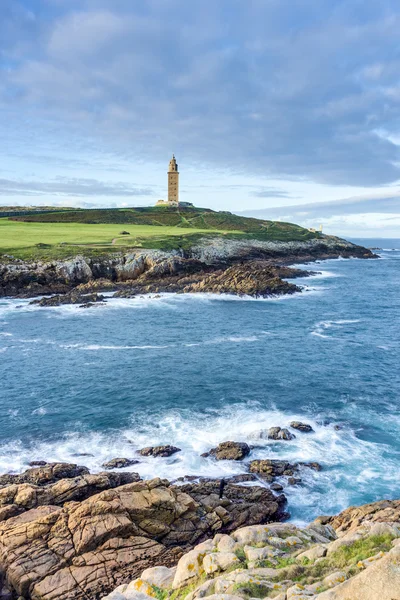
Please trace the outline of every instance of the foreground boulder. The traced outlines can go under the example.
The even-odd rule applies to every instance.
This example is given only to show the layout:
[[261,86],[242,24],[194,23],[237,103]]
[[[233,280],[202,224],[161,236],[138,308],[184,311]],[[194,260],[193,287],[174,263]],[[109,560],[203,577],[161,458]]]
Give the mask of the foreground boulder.
[[241,460],[250,454],[250,447],[245,443],[229,441],[220,443],[216,448],[211,449],[209,452],[202,454],[202,457],[207,457],[211,456],[218,460]]
[[[95,599],[138,576],[143,570],[156,566],[173,567],[183,553],[217,532],[229,532],[241,524],[258,523],[283,518],[285,497],[277,498],[266,488],[242,488],[236,485],[227,485],[223,499],[218,497],[219,482],[176,487],[163,480],[155,479],[151,481],[132,483],[101,492],[80,502],[70,501],[61,505],[40,505],[0,523],[0,562],[3,582],[18,597],[36,600],[66,600]],[[8,486],[14,488],[27,484]],[[71,479],[52,484],[58,485]]]
[[[400,523],[363,521],[355,530],[339,537],[331,525],[324,525],[318,519],[304,528],[290,523],[274,523],[242,527],[228,535],[219,533],[197,545],[181,557],[175,569],[167,569],[161,590],[152,583],[146,572],[131,582],[122,586],[102,600],[147,600],[171,597],[188,600],[204,599],[209,600],[245,600],[260,598],[273,598],[277,600],[394,600],[400,599]],[[133,590],[141,591],[141,595],[132,595]]]

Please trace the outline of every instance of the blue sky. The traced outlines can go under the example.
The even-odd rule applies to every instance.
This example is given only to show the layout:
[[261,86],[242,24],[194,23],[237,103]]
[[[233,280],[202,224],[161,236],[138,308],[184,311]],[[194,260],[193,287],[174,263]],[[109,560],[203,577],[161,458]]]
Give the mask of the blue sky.
[[202,206],[293,221],[312,227],[322,222],[326,231],[343,235],[400,236],[400,7],[397,0],[141,0],[1,0],[0,9],[0,204],[47,204],[105,206],[146,205],[166,196],[166,170],[172,151],[177,156],[181,173],[181,199]]

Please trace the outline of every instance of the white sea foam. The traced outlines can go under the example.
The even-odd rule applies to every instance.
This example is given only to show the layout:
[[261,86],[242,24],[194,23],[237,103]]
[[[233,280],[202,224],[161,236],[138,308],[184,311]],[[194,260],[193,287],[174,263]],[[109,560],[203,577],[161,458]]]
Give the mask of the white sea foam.
[[[303,488],[290,487],[285,490],[289,498],[290,507],[302,511],[304,518],[315,516],[315,512],[337,511],[350,503],[353,484],[357,480],[357,488],[368,492],[368,486],[384,487],[386,496],[391,488],[397,486],[397,461],[388,457],[389,447],[384,444],[376,444],[360,439],[349,426],[337,431],[333,425],[320,425],[317,414],[312,418],[300,413],[286,413],[278,409],[264,410],[258,402],[244,405],[227,406],[221,413],[211,409],[202,412],[200,425],[200,415],[188,409],[183,411],[171,410],[159,415],[132,416],[131,426],[119,431],[109,432],[71,433],[53,441],[43,441],[29,448],[18,442],[0,446],[0,472],[17,472],[23,470],[31,460],[64,461],[85,464],[93,473],[102,470],[102,463],[117,456],[138,457],[141,463],[125,470],[136,470],[144,479],[158,476],[172,479],[188,475],[223,477],[247,471],[245,463],[230,461],[216,461],[199,456],[204,452],[228,439],[247,442],[253,446],[251,458],[277,458],[295,462],[319,461],[324,468],[320,473],[302,467]],[[291,420],[300,420],[312,424],[315,433],[303,434],[295,430],[296,438],[289,442],[264,439],[254,439],[256,431],[274,426],[288,427]],[[136,451],[145,445],[176,444],[182,451],[166,459],[156,459],[137,456]],[[385,454],[385,469],[380,467]],[[46,409],[37,409],[42,416]],[[9,416],[16,418],[18,411]]]
[[338,332],[342,329],[344,325],[350,324],[354,324],[360,322],[360,319],[342,319],[338,320],[333,320],[321,321],[315,324],[313,329],[310,333],[314,336],[322,338],[337,339],[342,339],[330,334],[329,330],[333,329],[334,331]]

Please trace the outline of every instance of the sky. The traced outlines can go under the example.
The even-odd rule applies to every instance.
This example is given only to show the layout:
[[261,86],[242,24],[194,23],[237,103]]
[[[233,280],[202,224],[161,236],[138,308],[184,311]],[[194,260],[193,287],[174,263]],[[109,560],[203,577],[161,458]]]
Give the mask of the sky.
[[327,233],[365,237],[400,237],[400,6],[398,0],[62,0],[0,0],[0,205],[122,206],[151,205],[167,195],[167,165],[174,152],[180,169],[180,199],[203,207],[280,220],[293,221],[310,228],[322,225]]

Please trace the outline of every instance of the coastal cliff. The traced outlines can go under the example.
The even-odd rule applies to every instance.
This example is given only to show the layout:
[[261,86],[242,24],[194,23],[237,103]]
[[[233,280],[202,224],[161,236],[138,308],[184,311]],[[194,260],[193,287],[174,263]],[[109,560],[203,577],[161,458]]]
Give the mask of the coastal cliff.
[[31,297],[47,294],[67,294],[82,284],[87,286],[77,292],[82,293],[92,291],[122,288],[124,295],[165,291],[189,293],[202,292],[232,293],[264,296],[291,293],[300,289],[282,279],[305,275],[283,266],[288,264],[343,257],[371,258],[375,256],[371,251],[336,237],[323,236],[317,239],[302,241],[263,241],[250,239],[236,240],[222,237],[206,238],[190,247],[169,250],[135,249],[127,253],[120,253],[93,258],[78,255],[65,260],[27,262],[10,256],[3,256],[0,266],[0,296]]

